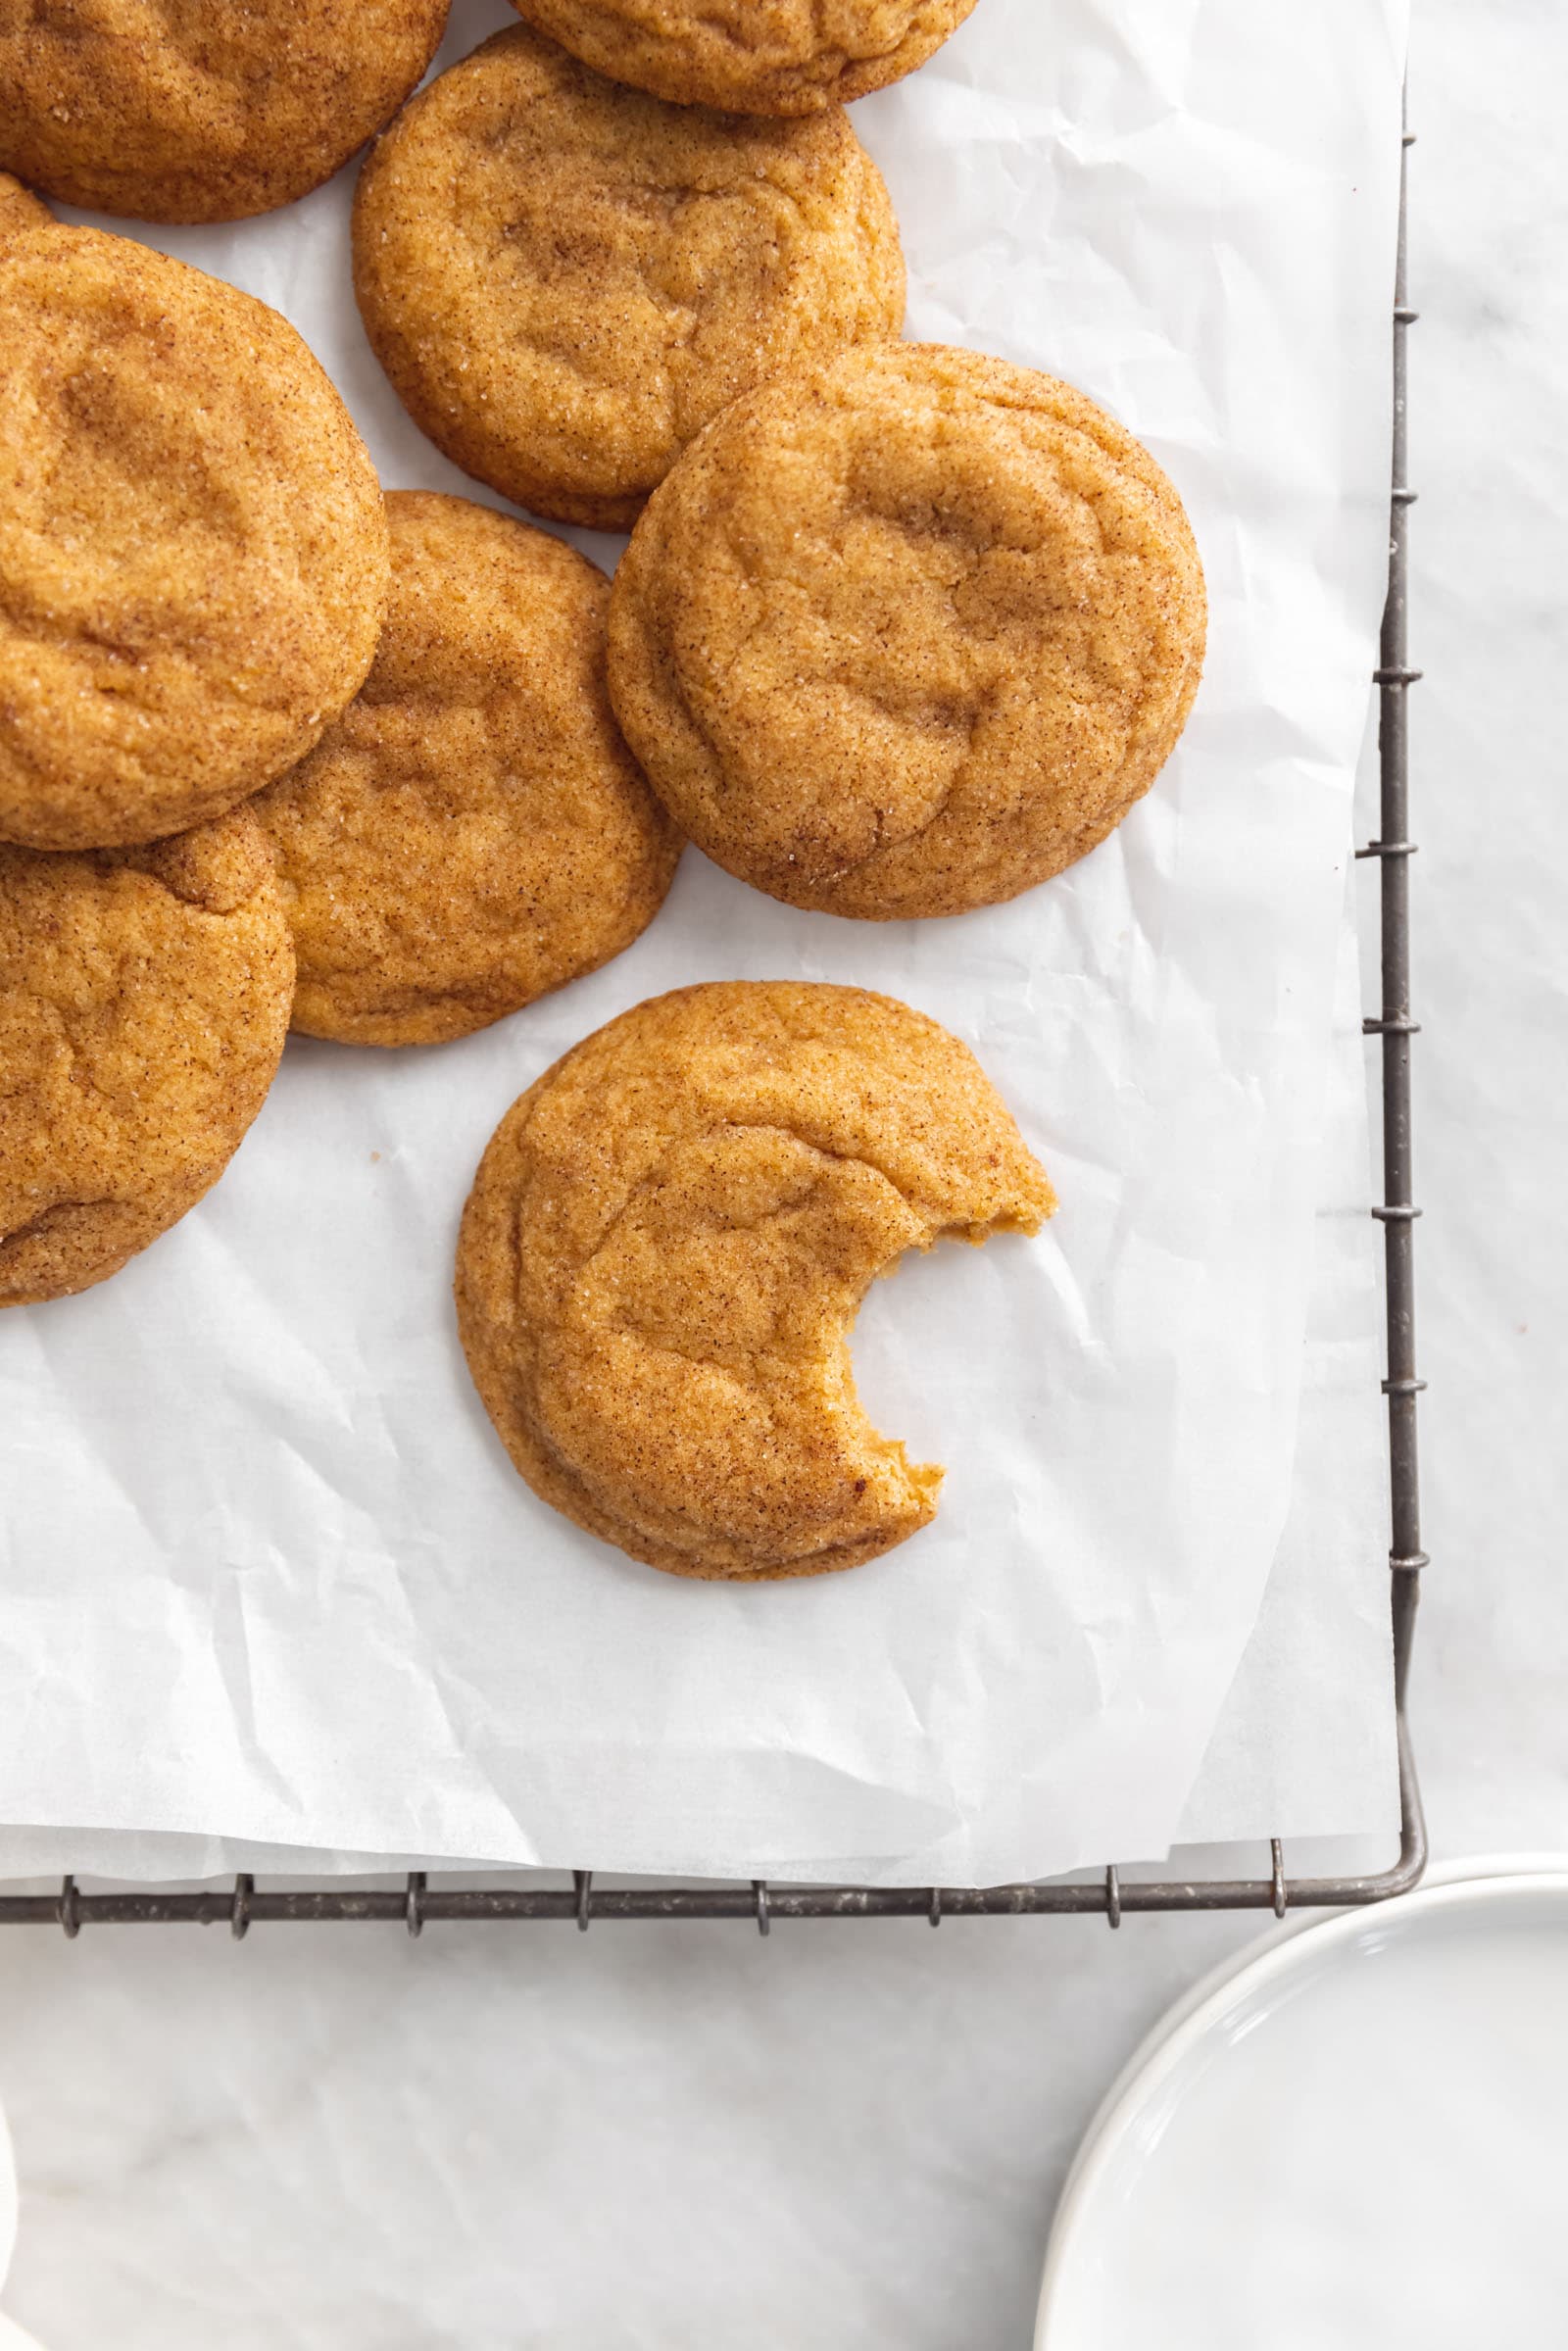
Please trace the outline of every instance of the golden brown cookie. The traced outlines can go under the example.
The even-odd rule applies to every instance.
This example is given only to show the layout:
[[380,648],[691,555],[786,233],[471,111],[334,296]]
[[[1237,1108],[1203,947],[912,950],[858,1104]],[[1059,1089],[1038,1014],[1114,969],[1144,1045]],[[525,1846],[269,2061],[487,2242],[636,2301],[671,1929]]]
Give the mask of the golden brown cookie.
[[450,0],[0,0],[0,162],[59,199],[84,208],[161,221],[217,221],[259,214],[293,201],[329,177],[391,116],[422,74],[440,39]]
[[698,1579],[773,1580],[855,1566],[906,1540],[933,1517],[942,1474],[870,1427],[856,1395],[846,1338],[870,1280],[946,1234],[977,1244],[998,1231],[1034,1233],[1056,1204],[1047,1178],[968,1050],[929,1018],[891,999],[845,987],[780,981],[694,986],[641,1004],[588,1038],[543,1075],[503,1119],[483,1158],[463,1221],[456,1281],[461,1337],[481,1397],[517,1469],[542,1497],[585,1529],[657,1568]]
[[1141,444],[1091,400],[1052,378],[964,350],[890,343],[854,352],[811,373],[768,385],[724,413],[651,501],[613,583],[610,687],[624,733],[678,825],[722,866],[791,905],[868,919],[945,915],[1004,901],[1056,873],[1101,842],[1150,785],[1179,737],[1200,680],[1205,626],[1203,576],[1178,494]]
[[186,1212],[219,1178],[268,1094],[286,1034],[294,965],[287,925],[266,841],[247,811],[241,811],[143,850],[51,856],[0,845],[0,1307],[76,1293],[110,1276]]
[[529,525],[456,497],[401,491],[387,496],[393,563],[391,599],[375,661],[360,695],[305,761],[251,804],[276,853],[299,963],[293,1026],[316,1036],[381,1046],[434,1043],[467,1034],[606,962],[638,936],[659,909],[673,874],[681,843],[622,743],[603,678],[609,583],[583,557]]
[[800,116],[854,99],[898,80],[925,62],[970,13],[977,0],[513,0],[521,16],[602,73],[673,101],[768,116]]
[[413,418],[456,465],[534,512],[594,527],[626,527],[686,444],[725,404],[761,379],[863,338],[899,332],[906,285],[898,230],[881,177],[838,109],[796,125],[746,122],[667,105],[606,80],[521,26],[493,38],[423,91],[374,148],[362,173],[354,220],[355,286],[370,342]]
[[14,233],[21,230],[54,225],[54,218],[47,208],[13,176],[0,170],[0,234]]
[[274,311],[223,282],[131,241],[94,230],[52,225],[0,242],[0,840],[52,849],[121,846],[163,836],[228,808],[299,759],[360,686],[374,650],[387,580],[386,528],[376,474],[336,391],[293,328]]

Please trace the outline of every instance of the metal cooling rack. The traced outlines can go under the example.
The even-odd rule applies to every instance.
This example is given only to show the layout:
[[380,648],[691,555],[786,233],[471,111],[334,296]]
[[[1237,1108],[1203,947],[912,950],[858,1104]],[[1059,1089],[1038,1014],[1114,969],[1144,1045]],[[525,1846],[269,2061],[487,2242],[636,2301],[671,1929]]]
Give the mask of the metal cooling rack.
[[1128,1911],[1273,1910],[1369,1905],[1408,1891],[1421,1880],[1428,1854],[1426,1828],[1406,1722],[1406,1693],[1421,1572],[1416,1399],[1425,1385],[1415,1372],[1412,1171],[1411,1043],[1419,1028],[1410,1011],[1408,781],[1407,693],[1419,677],[1407,656],[1407,514],[1416,494],[1406,485],[1406,338],[1416,315],[1407,305],[1405,176],[1402,157],[1393,341],[1394,412],[1389,587],[1375,681],[1380,689],[1381,836],[1355,854],[1380,867],[1382,1011],[1362,1028],[1382,1041],[1384,1200],[1370,1211],[1384,1229],[1392,1547],[1390,1564],[1401,1821],[1398,1858],[1380,1874],[1292,1879],[1279,1838],[1271,1841],[1269,1874],[1249,1880],[1123,1880],[1114,1865],[1097,1879],[968,1889],[740,1885],[595,1886],[592,1871],[573,1872],[572,1887],[464,1886],[411,1873],[397,1888],[371,1890],[325,1886],[260,1888],[248,1874],[221,1889],[83,1892],[70,1876],[54,1894],[0,1894],[0,1925],[53,1925],[74,1938],[85,1925],[226,1922],[237,1939],[255,1923],[401,1922],[414,1936],[430,1921],[574,1921],[580,1931],[597,1922],[703,1919],[752,1921],[765,1936],[773,1920],[925,1917],[934,1928],[946,1917],[1101,1913],[1114,1930]]

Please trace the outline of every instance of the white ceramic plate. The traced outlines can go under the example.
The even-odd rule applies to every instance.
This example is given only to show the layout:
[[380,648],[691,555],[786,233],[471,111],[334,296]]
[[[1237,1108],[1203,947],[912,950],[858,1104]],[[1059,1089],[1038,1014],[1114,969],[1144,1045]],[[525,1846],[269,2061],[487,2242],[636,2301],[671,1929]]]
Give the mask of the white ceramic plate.
[[[0,2111],[0,2286],[3,2286],[14,2246],[18,2215],[18,2192],[13,2151],[3,2111]],[[35,2339],[0,2311],[0,2351],[40,2351]]]
[[1401,1903],[1291,1929],[1198,1988],[1144,2044],[1099,2113],[1066,2185],[1048,2252],[1035,2351],[1491,2351],[1494,2345],[1568,2342],[1568,1857],[1451,1868]]
[[[12,2145],[3,2109],[0,2109],[0,2286],[3,2286],[14,2248],[18,2214],[18,2189]],[[0,2334],[0,2345],[5,2340]]]

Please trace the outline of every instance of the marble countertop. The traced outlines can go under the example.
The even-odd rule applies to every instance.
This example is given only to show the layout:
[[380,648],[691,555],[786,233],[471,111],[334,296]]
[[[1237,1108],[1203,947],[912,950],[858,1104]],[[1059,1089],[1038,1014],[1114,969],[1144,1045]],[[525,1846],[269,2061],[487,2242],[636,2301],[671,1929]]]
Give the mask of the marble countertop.
[[[1200,1972],[1257,1931],[1250,1921],[1130,1918],[1114,1942],[1097,1921],[799,1927],[760,1939],[730,1929],[431,1930],[419,1945],[384,1929],[257,1931],[246,1945],[179,1930],[0,1937],[0,2081],[25,2183],[21,2238],[4,2307],[50,2350],[177,2351],[221,2338],[231,2351],[373,2351],[462,2343],[469,2351],[574,2342],[609,2351],[892,2344],[913,2351],[1025,2344],[1053,2200],[1088,2115],[1138,2037]],[[1568,16],[1531,0],[1493,0],[1482,28],[1470,0],[1415,0],[1413,222],[1414,657],[1428,675],[1416,698],[1418,1139],[1429,1574],[1412,1704],[1437,1851],[1568,1846],[1568,1591],[1560,1572],[1561,1398],[1568,1388],[1568,1251],[1559,1211],[1568,1160],[1568,930],[1561,915],[1568,831],[1559,696],[1568,359],[1568,193],[1555,96],[1568,73]]]

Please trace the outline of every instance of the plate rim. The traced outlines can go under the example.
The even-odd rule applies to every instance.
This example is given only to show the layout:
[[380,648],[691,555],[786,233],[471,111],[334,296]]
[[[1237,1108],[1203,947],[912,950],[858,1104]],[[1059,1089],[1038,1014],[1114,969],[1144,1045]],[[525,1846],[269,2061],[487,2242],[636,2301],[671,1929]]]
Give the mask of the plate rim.
[[1070,2241],[1084,2204],[1148,2091],[1239,1997],[1302,1964],[1297,1946],[1351,1943],[1379,1918],[1486,1906],[1525,1887],[1549,1886],[1568,1896],[1568,1851],[1544,1850],[1468,1856],[1432,1867],[1416,1889],[1392,1901],[1289,1920],[1205,1973],[1143,2036],[1095,2110],[1063,2181],[1048,2238],[1032,2338],[1033,2351],[1051,2351],[1052,2300],[1061,2284]]

